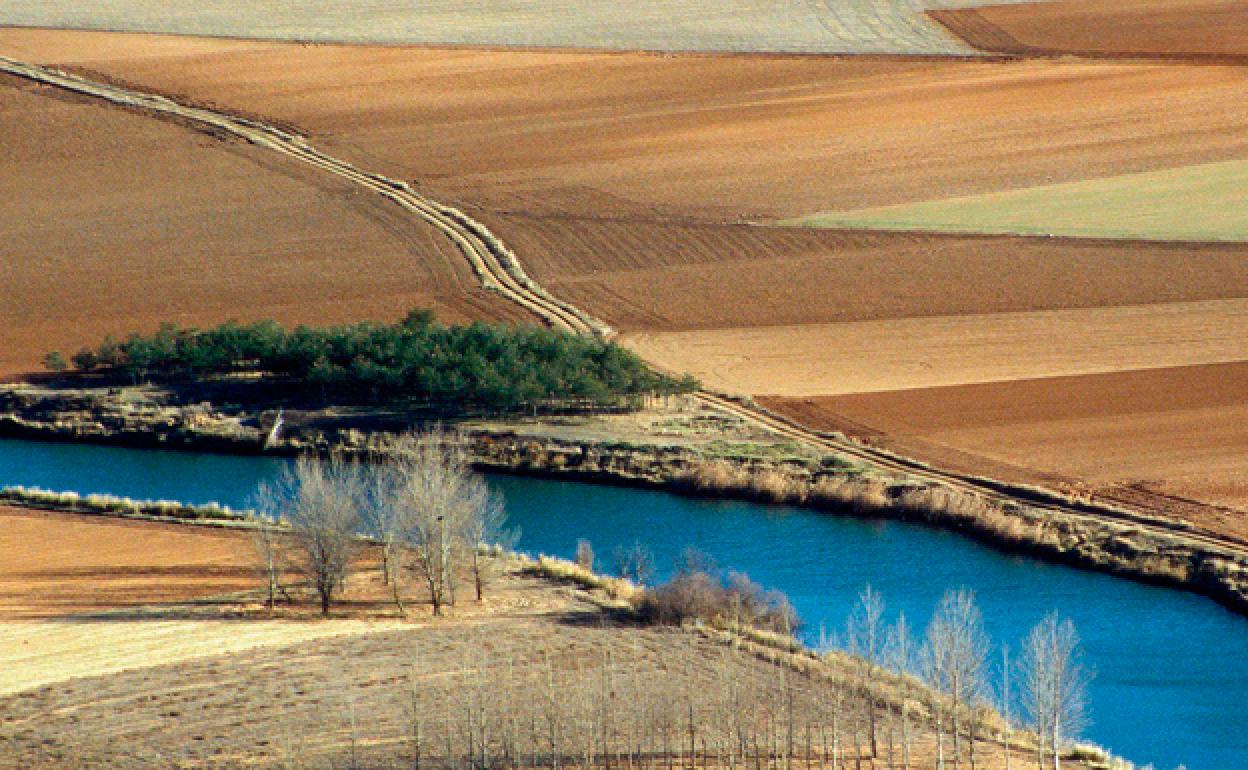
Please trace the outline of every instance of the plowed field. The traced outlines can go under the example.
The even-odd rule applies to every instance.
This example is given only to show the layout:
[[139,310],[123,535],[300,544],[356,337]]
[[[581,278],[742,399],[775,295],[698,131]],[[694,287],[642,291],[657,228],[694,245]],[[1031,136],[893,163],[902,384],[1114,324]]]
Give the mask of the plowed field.
[[325,149],[363,167],[414,180],[430,196],[464,205],[511,243],[538,281],[621,327],[664,363],[758,392],[819,395],[1196,365],[1248,359],[1240,305],[1248,290],[1248,265],[1242,245],[1110,243],[1092,240],[789,232],[744,224],[829,210],[849,210],[1071,182],[1248,157],[1248,80],[1239,66],[1059,60],[994,62],[685,56],[311,46],[29,30],[0,30],[0,52],[105,76],[295,127]]
[[298,126],[326,149],[360,165],[418,181],[426,193],[490,210],[637,219],[765,220],[931,199],[935,195],[967,195],[1248,156],[1248,83],[1237,68],[1065,62],[993,62],[681,56],[311,46],[33,30],[0,30],[0,50],[18,58],[100,72],[147,88]]
[[867,392],[1234,361],[1248,359],[1248,298],[1187,303],[835,323],[631,334],[624,342],[650,360],[673,369],[685,369],[715,388],[738,392],[800,396]]
[[495,230],[508,233],[508,241],[555,293],[607,317],[621,330],[652,332],[729,329],[1094,308],[1229,299],[1248,296],[1248,245],[1157,243],[817,230],[813,229],[501,215],[483,217]]
[[57,348],[67,355],[110,334],[120,335],[167,321],[190,324],[273,317],[288,323],[399,317],[413,305],[434,306],[446,320],[469,317],[521,317],[514,309],[481,291],[451,242],[344,185],[240,144],[227,143],[176,125],[74,99],[6,77],[0,80],[0,248],[6,278],[0,282],[0,376],[41,369],[42,355]]
[[1013,5],[997,5],[975,9],[933,11],[931,15],[968,43],[982,50],[1021,54],[1070,54],[1119,57],[1146,56],[1182,59],[1234,61],[1248,59],[1248,13],[1240,0],[1064,0]]
[[251,566],[251,545],[245,536],[229,531],[4,508],[0,508],[0,621],[40,618],[182,600],[256,588],[257,577]]
[[[293,3],[280,0],[124,0],[66,5],[35,0],[7,0],[0,8],[0,24],[308,41],[526,46],[675,51],[759,51],[946,54],[973,55],[975,51],[922,13],[925,3],[911,0],[840,0],[836,2],[780,3],[763,0],[634,0],[625,8],[613,0],[479,0],[470,4],[453,0],[319,0],[313,3]],[[943,0],[940,5],[974,5],[977,0]]]
[[797,220],[792,224],[823,227],[858,227],[875,229],[989,233],[1182,241],[1248,241],[1248,161],[1227,161],[1054,185],[974,196],[937,199],[914,204],[844,212],[831,212]]
[[1242,513],[1192,505],[1165,497],[1191,498],[1241,509],[1248,501],[1248,426],[1248,363],[1169,368],[805,399],[767,399],[769,403],[813,425],[856,433],[876,442],[970,472],[1093,490],[1135,500],[1145,491],[1158,506],[1204,525],[1243,536],[1248,533],[1248,519]]

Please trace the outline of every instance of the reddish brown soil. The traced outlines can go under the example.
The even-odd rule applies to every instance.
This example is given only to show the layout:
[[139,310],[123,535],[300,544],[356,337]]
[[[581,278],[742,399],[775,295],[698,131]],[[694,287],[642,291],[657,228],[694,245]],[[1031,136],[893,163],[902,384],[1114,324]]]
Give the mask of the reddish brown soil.
[[492,215],[483,218],[505,236],[533,273],[557,295],[593,310],[624,331],[661,331],[732,328],[1069,309],[1248,297],[1248,244],[1177,244],[1110,241],[828,231],[810,229]]
[[494,210],[640,218],[666,217],[723,220],[793,216],[829,209],[891,204],[943,195],[967,194],[1244,156],[1248,151],[1248,85],[1237,68],[1065,62],[986,62],[489,51],[299,45],[30,30],[0,30],[0,50],[16,57],[96,71],[149,88],[297,125],[323,146],[366,167],[417,180],[431,193]]
[[104,337],[151,329],[164,320],[191,325],[272,317],[288,323],[398,318],[413,306],[432,306],[446,319],[522,316],[481,290],[454,246],[430,229],[337,181],[240,144],[227,143],[173,124],[70,97],[11,78],[0,78],[0,217],[7,233],[0,246],[6,277],[0,284],[0,376],[40,369],[43,355],[54,348],[69,354]]
[[[1248,505],[1248,426],[1248,363],[1228,364],[1148,370],[805,399],[764,399],[769,405],[808,424],[847,432],[961,470],[1093,490],[1111,497],[1142,499],[1141,492],[1155,493],[1149,501],[1207,526],[1248,536],[1248,516],[1241,511]],[[1189,505],[1188,497],[1241,510]]]
[[259,579],[251,564],[251,545],[245,535],[230,531],[0,507],[0,621],[43,617],[175,601],[255,588]]
[[1052,2],[1000,5],[974,9],[933,11],[931,15],[973,46],[983,50],[1026,55],[1077,54],[1087,56],[1131,57],[1135,56],[1212,61],[1248,61],[1248,12],[1241,0],[1063,0]]
[[[1026,61],[982,62],[642,55],[312,46],[30,30],[3,30],[0,52],[66,66],[298,127],[326,149],[370,169],[414,179],[433,196],[464,204],[499,231],[541,282],[628,330],[717,329],[1134,305],[1243,297],[1247,274],[1241,246],[1115,244],[1072,241],[786,232],[729,222],[956,195],[1248,156],[1248,83],[1239,67],[1117,62]],[[369,298],[377,292],[376,272],[397,269],[392,257],[354,269]],[[354,258],[375,252],[358,242],[342,248]],[[887,340],[890,350],[901,350],[905,340]],[[203,293],[233,291],[218,284]],[[342,315],[360,311],[338,303]]]

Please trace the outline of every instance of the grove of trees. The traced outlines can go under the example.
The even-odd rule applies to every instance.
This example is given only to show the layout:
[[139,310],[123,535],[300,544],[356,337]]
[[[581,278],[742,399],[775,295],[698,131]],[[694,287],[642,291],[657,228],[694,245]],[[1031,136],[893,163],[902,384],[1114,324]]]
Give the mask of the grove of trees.
[[496,561],[482,557],[488,548],[509,545],[515,536],[505,528],[506,515],[501,502],[480,476],[472,471],[460,443],[451,436],[437,432],[406,436],[385,462],[365,463],[337,457],[302,456],[272,483],[263,483],[256,493],[256,511],[273,523],[285,524],[289,532],[280,538],[272,528],[262,527],[255,534],[256,550],[267,584],[270,607],[282,591],[280,576],[291,569],[316,591],[323,614],[328,614],[355,566],[365,535],[380,547],[383,577],[400,612],[404,609],[404,586],[410,574],[426,591],[436,615],[455,602],[457,583],[465,573],[470,577],[476,600],[483,600]]
[[[481,323],[459,326],[440,325],[428,310],[413,310],[398,324],[368,322],[324,328],[301,326],[289,331],[273,321],[240,324],[232,322],[203,330],[164,324],[153,335],[132,334],[123,341],[106,338],[97,348],[81,350],[70,358],[76,371],[98,373],[133,382],[178,382],[223,375],[253,374],[277,380],[302,397],[334,403],[389,403],[400,401],[446,408],[468,408],[504,413],[524,410],[616,407],[636,404],[641,398],[691,392],[699,385],[691,377],[675,378],[651,370],[634,354],[613,343],[544,328]],[[59,352],[52,352],[44,360],[51,369],[62,370],[67,365]]]

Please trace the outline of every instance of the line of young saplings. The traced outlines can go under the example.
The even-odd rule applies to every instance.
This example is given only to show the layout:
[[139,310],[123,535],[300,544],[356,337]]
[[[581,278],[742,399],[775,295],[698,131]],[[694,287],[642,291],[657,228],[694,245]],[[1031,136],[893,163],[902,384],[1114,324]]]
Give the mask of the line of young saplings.
[[[1054,612],[1037,624],[1023,641],[1021,658],[1011,662],[1009,646],[1002,647],[995,667],[988,661],[994,654],[972,592],[962,589],[945,592],[922,639],[914,640],[903,612],[892,626],[885,625],[884,598],[868,585],[861,593],[840,637],[820,640],[819,657],[840,654],[853,673],[850,684],[863,702],[865,736],[853,735],[854,757],[860,761],[864,736],[867,756],[876,762],[887,756],[887,768],[911,767],[910,700],[918,700],[937,729],[937,765],[958,768],[964,757],[972,769],[978,765],[976,742],[987,738],[1003,745],[1006,753],[1022,744],[1033,749],[1038,767],[1044,767],[1046,752],[1057,770],[1063,755],[1109,763],[1109,754],[1095,747],[1075,744],[1087,724],[1087,688],[1093,673],[1084,665],[1077,630]],[[804,650],[792,635],[802,622],[782,592],[765,590],[742,573],[719,570],[711,559],[695,549],[686,549],[667,582],[631,595],[632,604],[642,621],[667,625],[706,624],[790,653]],[[647,585],[653,561],[640,545],[615,553],[616,572],[633,584]],[[593,549],[587,541],[578,542],[575,565],[582,574],[593,575]],[[834,722],[833,746],[841,740]],[[952,743],[946,755],[946,735]],[[834,752],[833,767],[841,767]],[[1014,736],[1022,728],[1031,732]]]
[[[741,645],[736,634],[702,633],[724,647],[708,648],[695,642],[696,635],[670,638],[655,676],[639,673],[640,656],[615,656],[606,648],[598,661],[531,649],[539,664],[533,672],[493,644],[478,642],[458,665],[437,672],[442,694],[412,683],[409,735],[362,734],[353,719],[350,728],[350,766],[403,766],[474,770],[493,768],[678,768],[830,768],[834,770],[1002,767],[1001,755],[1031,754],[1037,768],[1059,768],[1065,759],[1088,761],[1095,767],[1127,769],[1132,766],[1093,746],[1070,745],[1082,724],[1087,677],[1073,625],[1052,614],[1027,634],[1018,659],[993,655],[971,593],[951,590],[942,598],[923,638],[915,639],[903,615],[887,626],[882,598],[868,587],[861,593],[836,647],[829,644],[817,655],[795,655]],[[632,582],[593,573],[591,547],[578,545],[579,563],[544,558],[534,565],[535,572],[634,597],[639,593]],[[685,555],[669,590],[682,595],[719,591],[715,568],[700,557]],[[747,679],[741,650],[777,665],[758,669]],[[633,552],[618,555],[621,570],[633,570]]]
[[73,370],[123,382],[177,383],[227,375],[255,375],[276,380],[307,399],[327,403],[377,404],[398,402],[442,408],[468,408],[503,413],[527,411],[633,407],[646,398],[693,392],[699,385],[692,377],[674,378],[650,369],[638,356],[611,342],[538,327],[480,323],[452,327],[437,322],[430,310],[417,309],[395,324],[368,322],[321,328],[300,326],[288,331],[273,320],[246,324],[231,322],[204,330],[164,324],[152,335],[132,334],[120,341],[108,337],[96,348],[84,348],[67,360],[58,350],[47,354],[44,365],[56,372]]

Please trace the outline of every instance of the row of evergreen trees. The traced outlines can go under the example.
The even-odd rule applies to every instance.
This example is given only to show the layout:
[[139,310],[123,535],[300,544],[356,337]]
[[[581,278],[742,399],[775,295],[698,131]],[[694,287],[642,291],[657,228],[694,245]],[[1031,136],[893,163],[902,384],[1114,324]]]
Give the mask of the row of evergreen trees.
[[[108,338],[95,349],[84,349],[71,358],[77,371],[109,374],[135,382],[179,382],[220,375],[255,373],[281,380],[312,395],[337,403],[417,402],[435,406],[509,412],[541,408],[587,408],[616,407],[635,403],[641,398],[691,392],[699,385],[692,377],[674,378],[652,371],[635,354],[609,342],[536,327],[480,323],[450,327],[437,322],[429,310],[414,310],[397,325],[368,322],[324,328],[298,327],[290,332],[272,320],[243,325],[231,322],[204,331],[165,324],[149,337],[134,333],[122,342]],[[59,353],[50,353],[46,362],[51,369],[68,368]]]

